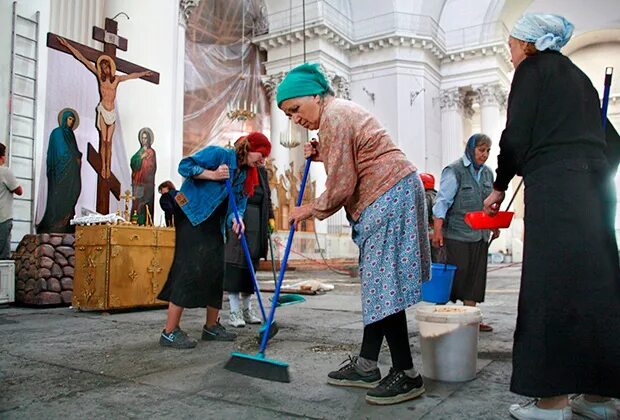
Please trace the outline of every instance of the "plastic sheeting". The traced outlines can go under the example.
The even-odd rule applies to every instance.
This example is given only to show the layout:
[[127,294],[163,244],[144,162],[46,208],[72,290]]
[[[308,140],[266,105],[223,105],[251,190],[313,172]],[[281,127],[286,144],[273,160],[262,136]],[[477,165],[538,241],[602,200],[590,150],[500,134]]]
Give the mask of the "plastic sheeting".
[[[192,12],[186,33],[185,54],[184,133],[184,155],[188,155],[210,144],[226,145],[235,141],[239,136],[250,131],[269,131],[269,104],[265,93],[261,85],[261,62],[258,47],[250,43],[251,37],[267,32],[266,13],[263,0],[204,0]],[[226,114],[230,107],[253,109],[257,114],[254,119],[243,121],[229,119]]]

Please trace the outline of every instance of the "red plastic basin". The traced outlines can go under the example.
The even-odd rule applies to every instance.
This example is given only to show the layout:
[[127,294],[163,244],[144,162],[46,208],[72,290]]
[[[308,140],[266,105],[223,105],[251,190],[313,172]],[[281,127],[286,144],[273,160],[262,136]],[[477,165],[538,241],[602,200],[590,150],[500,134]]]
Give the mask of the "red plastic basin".
[[466,213],[464,219],[467,225],[474,229],[491,229],[508,228],[514,215],[514,212],[506,211],[500,211],[494,216],[489,216],[483,211],[472,212]]

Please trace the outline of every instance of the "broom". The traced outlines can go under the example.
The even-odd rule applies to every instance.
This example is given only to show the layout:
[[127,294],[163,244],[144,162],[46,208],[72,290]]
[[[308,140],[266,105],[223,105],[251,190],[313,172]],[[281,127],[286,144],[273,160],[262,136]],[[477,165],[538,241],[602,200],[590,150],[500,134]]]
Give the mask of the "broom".
[[[265,354],[268,338],[266,334],[263,334],[258,353],[254,355],[245,354],[237,352],[233,352],[230,359],[225,366],[225,369],[248,376],[274,381],[283,382],[290,382],[290,378],[288,370],[288,363],[266,358]],[[272,302],[268,318],[267,325],[269,325],[274,318],[281,287],[290,251],[295,230],[294,224],[290,230],[284,254],[281,263],[280,271]],[[297,201],[297,206],[301,206],[304,191],[310,167],[311,158],[307,158],[300,188],[300,192]]]
[[[262,339],[262,336],[268,325],[270,325],[269,331],[267,339],[269,339],[276,335],[279,329],[275,321],[267,323],[267,319],[262,300],[254,268],[252,262],[250,253],[244,233],[242,232],[240,236],[242,247],[243,248],[249,271],[251,275],[255,292],[257,296],[257,299],[263,319],[263,324],[259,329],[259,339]],[[236,221],[239,226],[241,226],[241,222],[238,210],[236,204],[231,184],[229,179],[226,179],[226,186],[228,193],[229,201],[233,210]]]

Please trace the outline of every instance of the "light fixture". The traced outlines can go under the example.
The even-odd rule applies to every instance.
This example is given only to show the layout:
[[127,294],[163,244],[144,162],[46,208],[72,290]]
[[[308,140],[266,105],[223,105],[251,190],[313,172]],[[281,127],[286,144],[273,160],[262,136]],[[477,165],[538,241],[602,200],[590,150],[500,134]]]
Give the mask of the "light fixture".
[[[292,138],[293,130],[292,124],[289,117],[288,126],[286,132],[281,132],[279,142],[283,147],[290,149],[294,148],[300,145],[301,141]],[[305,0],[302,0],[302,17],[303,39],[303,56],[304,64],[306,61],[306,46],[305,23]],[[289,0],[289,34],[293,33],[292,32],[292,0]],[[292,67],[291,61],[292,55],[292,39],[289,45],[289,71]]]
[[421,88],[423,89],[413,92],[415,91],[411,91],[410,94],[410,106],[414,105],[413,104],[413,103],[419,94],[425,91],[425,88]]
[[279,142],[283,147],[290,149],[294,148],[300,145],[301,143],[298,139],[293,139],[292,134],[293,128],[291,122],[289,118],[288,124],[288,128],[287,132],[280,133],[280,137]]
[[370,99],[374,106],[375,102],[375,93],[371,92],[370,92],[364,87],[362,87],[362,90],[368,95]]
[[[255,118],[257,113],[257,104],[252,104],[250,95],[248,95],[246,99],[238,99],[232,103],[228,102],[226,116],[232,121],[240,121],[243,123],[247,120]],[[245,0],[242,0],[242,24],[240,61],[241,63],[240,80],[245,80],[244,69],[245,26]]]

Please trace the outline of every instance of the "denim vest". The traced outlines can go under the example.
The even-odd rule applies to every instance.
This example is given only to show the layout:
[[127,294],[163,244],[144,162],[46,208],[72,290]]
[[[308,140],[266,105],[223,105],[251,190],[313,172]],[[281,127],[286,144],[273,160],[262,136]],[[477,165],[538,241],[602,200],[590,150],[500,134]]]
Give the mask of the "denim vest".
[[492,192],[493,186],[493,175],[491,170],[484,164],[480,169],[480,183],[478,183],[472,174],[470,168],[464,165],[462,157],[447,167],[452,169],[456,177],[459,186],[452,205],[446,214],[446,218],[443,229],[444,237],[465,242],[477,242],[481,240],[489,241],[489,230],[475,230],[469,227],[464,221],[464,217],[467,212],[478,211],[483,209],[483,200]]
[[[247,197],[242,189],[246,176],[246,169],[238,170],[237,159],[235,150],[216,146],[209,146],[188,157],[183,158],[179,164],[178,171],[185,179],[179,191],[185,196],[185,200],[179,200],[177,195],[177,201],[192,224],[196,226],[206,220],[213,212],[227,197],[227,189],[224,181],[213,181],[191,178],[202,173],[204,169],[215,170],[222,164],[228,165],[230,173],[230,178],[239,214],[243,217],[247,204]],[[231,205],[229,201],[226,220],[220,220],[223,236],[226,232],[226,225],[230,226],[234,217]]]

